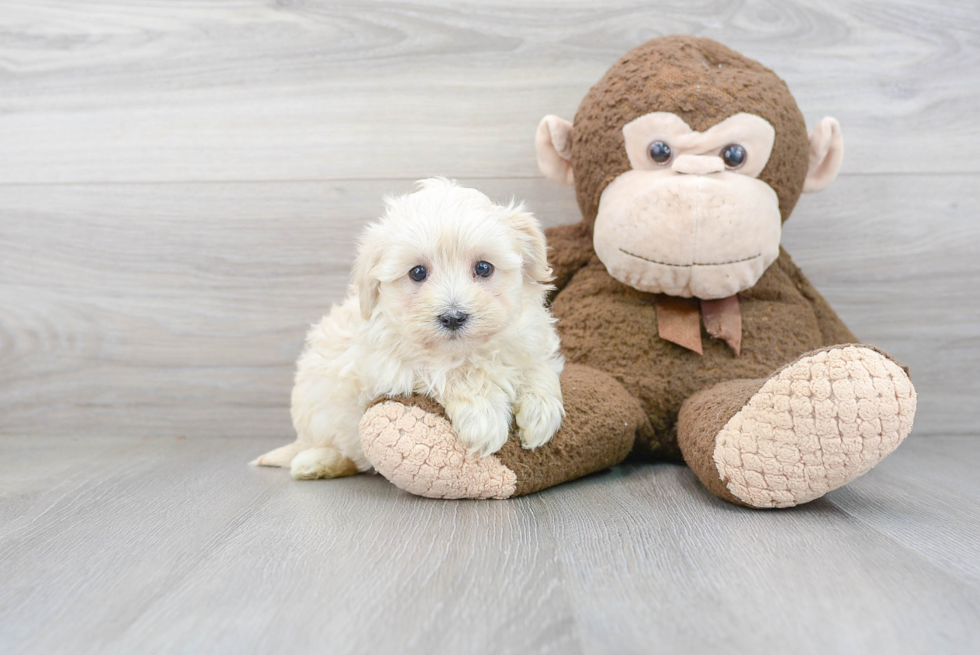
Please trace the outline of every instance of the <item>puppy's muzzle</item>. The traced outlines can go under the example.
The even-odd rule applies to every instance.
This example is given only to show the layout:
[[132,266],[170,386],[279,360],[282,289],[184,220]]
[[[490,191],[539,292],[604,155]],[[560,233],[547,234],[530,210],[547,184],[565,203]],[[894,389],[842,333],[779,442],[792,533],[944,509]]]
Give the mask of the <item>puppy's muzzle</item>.
[[469,317],[468,314],[458,311],[451,311],[438,316],[438,321],[443,327],[451,332],[455,332],[461,329],[465,324]]

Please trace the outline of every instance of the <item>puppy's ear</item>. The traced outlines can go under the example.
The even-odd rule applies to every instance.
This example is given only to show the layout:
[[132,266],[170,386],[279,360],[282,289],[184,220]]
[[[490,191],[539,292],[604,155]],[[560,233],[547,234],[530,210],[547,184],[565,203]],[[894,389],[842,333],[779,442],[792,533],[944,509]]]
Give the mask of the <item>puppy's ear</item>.
[[522,254],[524,275],[536,282],[544,284],[553,281],[552,270],[548,262],[546,239],[539,222],[530,212],[525,211],[523,204],[510,209],[509,220],[513,229],[517,236],[518,246]]
[[358,254],[352,272],[352,282],[358,293],[361,315],[365,320],[369,319],[378,302],[379,297],[380,283],[376,273],[376,268],[380,260],[382,253],[373,229],[369,228],[360,244]]

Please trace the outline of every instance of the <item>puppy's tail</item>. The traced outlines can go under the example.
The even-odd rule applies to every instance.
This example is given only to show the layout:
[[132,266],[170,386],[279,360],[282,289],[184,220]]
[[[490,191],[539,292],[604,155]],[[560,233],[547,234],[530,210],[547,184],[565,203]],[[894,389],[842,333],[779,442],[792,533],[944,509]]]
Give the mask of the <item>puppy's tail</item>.
[[301,449],[297,441],[292,443],[273,450],[249,462],[249,466],[260,466],[281,467],[288,468],[292,460]]

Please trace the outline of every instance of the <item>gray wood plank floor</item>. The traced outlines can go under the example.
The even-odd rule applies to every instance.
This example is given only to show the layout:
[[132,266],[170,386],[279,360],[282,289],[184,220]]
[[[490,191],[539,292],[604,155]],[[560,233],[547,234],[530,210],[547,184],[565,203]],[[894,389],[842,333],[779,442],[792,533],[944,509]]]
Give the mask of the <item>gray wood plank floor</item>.
[[283,471],[245,467],[244,461],[277,442],[267,439],[6,437],[0,441],[0,644],[5,655],[25,653],[634,653],[666,652],[793,653],[974,653],[980,638],[980,493],[974,479],[980,463],[980,438],[914,438],[867,476],[819,501],[790,511],[750,511],[726,504],[704,491],[688,468],[674,465],[631,465],[515,501],[442,502],[407,496],[376,475],[297,484]]

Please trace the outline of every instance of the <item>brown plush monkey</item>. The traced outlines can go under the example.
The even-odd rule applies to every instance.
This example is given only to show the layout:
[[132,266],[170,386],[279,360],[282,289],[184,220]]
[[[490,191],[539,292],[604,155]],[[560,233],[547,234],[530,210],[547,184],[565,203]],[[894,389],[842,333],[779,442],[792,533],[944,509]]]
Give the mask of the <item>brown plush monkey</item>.
[[808,137],[802,116],[784,82],[768,69],[711,40],[678,36],[655,39],[625,54],[587,94],[572,123],[551,115],[541,120],[536,139],[540,169],[548,178],[575,186],[583,221],[547,231],[556,288],[552,303],[568,364],[562,382],[567,417],[555,439],[535,451],[523,451],[514,435],[502,451],[482,460],[464,453],[438,405],[422,397],[386,399],[369,408],[360,427],[366,453],[380,474],[413,493],[437,497],[507,497],[532,492],[617,463],[628,455],[684,459],[709,490],[725,500],[754,507],[786,507],[813,500],[865,473],[898,446],[912,428],[916,395],[905,368],[879,349],[860,344],[780,246],[781,227],[802,192],[824,189],[836,176],[844,149],[838,122],[825,118]]

